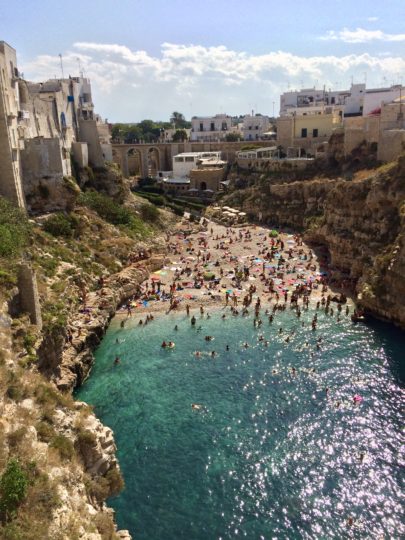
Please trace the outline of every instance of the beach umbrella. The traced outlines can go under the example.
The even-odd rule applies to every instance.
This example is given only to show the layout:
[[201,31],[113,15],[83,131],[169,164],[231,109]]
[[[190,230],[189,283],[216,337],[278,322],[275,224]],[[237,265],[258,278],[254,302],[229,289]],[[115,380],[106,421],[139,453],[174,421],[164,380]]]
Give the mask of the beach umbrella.
[[215,274],[212,272],[205,272],[204,275],[204,279],[206,280],[210,280],[215,278]]
[[274,238],[278,236],[278,232],[277,231],[273,229],[274,230],[271,230],[269,234],[270,236],[270,237]]

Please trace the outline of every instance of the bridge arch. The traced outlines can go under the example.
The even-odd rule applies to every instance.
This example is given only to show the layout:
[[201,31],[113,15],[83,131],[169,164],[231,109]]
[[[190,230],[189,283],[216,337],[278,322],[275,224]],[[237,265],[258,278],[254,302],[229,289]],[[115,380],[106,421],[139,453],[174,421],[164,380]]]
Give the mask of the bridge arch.
[[147,165],[147,175],[153,177],[157,176],[158,171],[161,170],[161,160],[160,151],[158,147],[152,146],[147,149],[146,159]]
[[143,176],[144,172],[143,161],[144,161],[142,153],[140,149],[135,147],[132,147],[127,150],[126,155],[127,167],[126,176]]

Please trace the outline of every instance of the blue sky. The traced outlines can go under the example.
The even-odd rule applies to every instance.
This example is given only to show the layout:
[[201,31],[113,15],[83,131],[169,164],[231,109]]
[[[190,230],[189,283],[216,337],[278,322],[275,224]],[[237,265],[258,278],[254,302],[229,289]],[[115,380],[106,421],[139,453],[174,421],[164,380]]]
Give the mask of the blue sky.
[[137,121],[147,118],[167,120],[173,110],[181,111],[186,117],[219,113],[244,114],[252,110],[266,114],[277,113],[280,92],[304,87],[348,88],[352,77],[355,83],[367,81],[368,88],[405,82],[405,0],[389,0],[377,3],[371,0],[293,0],[281,2],[270,0],[73,0],[20,0],[12,3],[0,0],[0,37],[17,49],[19,67],[27,79],[42,80],[61,75],[58,53],[63,54],[65,74],[77,75],[80,65],[92,82],[94,100],[98,112],[112,121]]

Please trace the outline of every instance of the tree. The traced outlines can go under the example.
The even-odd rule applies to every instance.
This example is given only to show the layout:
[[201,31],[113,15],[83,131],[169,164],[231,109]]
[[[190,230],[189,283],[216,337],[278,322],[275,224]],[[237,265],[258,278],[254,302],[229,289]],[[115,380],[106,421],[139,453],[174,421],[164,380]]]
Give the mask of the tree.
[[176,129],[182,128],[185,121],[185,118],[183,114],[179,112],[175,111],[176,112],[173,112],[171,117],[171,121],[174,125]]
[[21,501],[26,497],[28,485],[28,477],[16,459],[11,459],[8,463],[6,469],[0,479],[0,517],[3,522],[12,517]]
[[174,112],[173,112],[170,120],[174,125],[176,129],[188,129],[191,127],[191,123],[186,120],[183,114],[176,111]]
[[188,139],[187,133],[185,129],[177,129],[172,138],[173,142],[183,142]]
[[239,133],[232,132],[226,134],[225,139],[228,142],[236,142],[240,140],[241,138],[241,134]]

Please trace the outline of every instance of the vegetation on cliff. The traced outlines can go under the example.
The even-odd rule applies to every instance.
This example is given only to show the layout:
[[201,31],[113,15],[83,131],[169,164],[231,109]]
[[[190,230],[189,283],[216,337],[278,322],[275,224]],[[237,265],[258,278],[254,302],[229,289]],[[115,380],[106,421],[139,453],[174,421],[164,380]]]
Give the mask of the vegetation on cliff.
[[[105,499],[122,489],[123,483],[114,455],[115,448],[112,436],[95,418],[89,407],[75,403],[70,394],[59,391],[40,370],[38,350],[48,334],[63,345],[68,325],[82,305],[84,291],[90,293],[100,287],[100,280],[123,269],[134,252],[164,245],[164,229],[175,221],[173,215],[132,194],[112,166],[99,171],[84,172],[87,178],[91,175],[92,189],[83,192],[74,179],[75,202],[67,210],[40,214],[32,218],[0,197],[0,537],[7,540],[68,539],[82,538],[84,532],[100,539],[116,539],[113,517],[102,507]],[[24,259],[30,261],[36,273],[44,326],[41,331],[30,323],[27,314],[18,313],[17,279],[19,262]],[[8,319],[5,301],[9,304],[13,319]],[[46,193],[45,209],[52,203]]]

